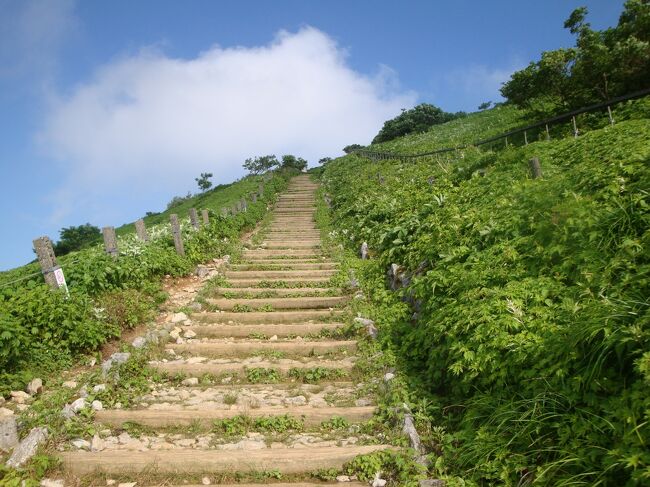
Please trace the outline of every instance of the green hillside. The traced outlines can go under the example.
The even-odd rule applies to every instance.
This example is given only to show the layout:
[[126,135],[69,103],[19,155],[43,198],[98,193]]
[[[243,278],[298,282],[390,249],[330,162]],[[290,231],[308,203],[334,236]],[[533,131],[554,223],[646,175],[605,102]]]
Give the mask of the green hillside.
[[[9,390],[23,389],[25,383],[35,376],[46,377],[65,367],[73,365],[79,356],[96,350],[109,340],[120,336],[122,330],[146,322],[153,317],[153,312],[165,298],[161,291],[162,276],[189,276],[198,264],[236,251],[240,234],[251,228],[267,214],[267,206],[286,185],[293,173],[289,171],[269,173],[270,179],[264,182],[264,176],[250,176],[229,185],[216,188],[194,197],[164,212],[145,219],[151,241],[145,244],[135,237],[133,224],[123,226],[118,233],[119,258],[114,259],[106,254],[101,244],[65,255],[57,259],[64,271],[70,294],[69,298],[62,292],[53,292],[45,284],[38,264],[34,263],[0,274],[0,394],[7,394]],[[185,253],[182,257],[175,250],[169,222],[171,212],[180,216]],[[195,231],[189,223],[188,212],[191,207],[210,210],[210,224]],[[221,208],[234,206],[244,196],[248,201],[248,211],[225,217],[221,213]],[[263,181],[265,190],[255,204],[248,195],[257,191]]]
[[[577,117],[581,135],[574,139],[570,123],[553,128],[548,142],[543,134],[530,136],[528,146],[522,140],[463,150],[407,162],[392,160],[372,161],[354,154],[333,160],[319,174],[331,201],[335,231],[354,253],[367,241],[372,257],[363,273],[375,282],[383,283],[392,264],[398,264],[401,288],[395,293],[409,304],[410,311],[389,307],[392,298],[378,289],[375,294],[384,301],[386,313],[371,317],[377,321],[385,347],[394,352],[416,395],[427,397],[414,408],[430,420],[425,442],[432,457],[432,474],[464,479],[464,485],[648,485],[650,481],[650,376],[649,279],[650,98],[619,105],[614,111],[615,124],[610,127],[606,112]],[[436,126],[426,133],[403,137],[368,149],[411,154],[472,142],[530,122],[517,108],[502,106]],[[539,157],[544,177],[533,180],[529,170],[529,159]]]

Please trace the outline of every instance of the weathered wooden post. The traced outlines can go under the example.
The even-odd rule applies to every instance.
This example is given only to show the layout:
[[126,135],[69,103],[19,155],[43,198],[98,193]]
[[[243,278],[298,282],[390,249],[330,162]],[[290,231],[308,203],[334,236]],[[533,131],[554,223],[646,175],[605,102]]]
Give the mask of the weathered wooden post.
[[539,158],[535,157],[529,160],[529,166],[532,178],[534,179],[541,178],[542,176],[542,171],[540,162]]
[[262,183],[260,183],[258,187],[258,195],[261,197],[263,195],[264,191],[264,184]]
[[46,283],[53,289],[58,289],[59,285],[56,277],[54,273],[56,269],[60,269],[56,260],[51,241],[46,235],[33,240],[33,243],[42,272]]
[[229,209],[227,208],[221,208],[221,213],[223,217],[227,217],[229,213]]
[[189,211],[189,216],[191,224],[195,230],[199,230],[199,223],[197,211],[195,208],[190,208]]
[[207,226],[209,225],[209,213],[207,209],[204,209],[201,211],[203,223],[206,227]]
[[240,206],[242,211],[246,212],[247,210],[247,203],[245,198],[243,196],[240,201]]
[[143,219],[139,219],[135,222],[135,227],[137,236],[141,241],[147,242],[149,239]]
[[183,256],[185,255],[180,226],[178,216],[177,214],[170,214],[171,227],[172,233],[176,250],[178,254]]
[[251,198],[253,203],[256,203],[257,201],[257,193],[251,193]]
[[550,135],[549,128],[548,124],[545,124],[546,139],[547,141],[550,140]]
[[116,258],[118,257],[118,251],[116,235],[114,227],[108,226],[102,229],[104,244],[106,253],[110,255],[111,257]]
[[234,204],[231,209],[231,213],[233,216],[237,214],[239,210],[239,202],[238,202]]
[[574,138],[578,138],[579,134],[579,132],[578,130],[575,116],[573,116],[572,119],[574,134]]
[[611,125],[614,125],[615,121],[614,121],[612,113],[611,108],[610,106],[607,106],[608,113],[609,119]]

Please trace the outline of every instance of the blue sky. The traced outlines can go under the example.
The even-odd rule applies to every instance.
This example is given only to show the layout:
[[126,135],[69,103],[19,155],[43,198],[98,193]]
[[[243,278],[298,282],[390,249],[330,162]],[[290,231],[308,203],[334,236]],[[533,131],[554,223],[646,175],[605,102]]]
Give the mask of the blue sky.
[[295,0],[257,1],[148,1],[0,0],[0,202],[4,221],[0,249],[0,271],[32,260],[31,239],[45,234],[56,240],[60,228],[89,222],[100,227],[133,221],[148,211],[161,211],[173,196],[196,190],[194,179],[202,171],[214,172],[214,183],[228,182],[243,175],[241,164],[246,157],[269,153],[294,153],[315,163],[322,156],[337,156],[344,144],[369,142],[385,120],[418,103],[429,102],[449,111],[473,111],[482,101],[499,100],[498,88],[511,72],[538,58],[539,52],[573,44],[573,38],[561,25],[575,7],[586,5],[590,12],[588,19],[596,29],[616,24],[623,0],[469,1]]

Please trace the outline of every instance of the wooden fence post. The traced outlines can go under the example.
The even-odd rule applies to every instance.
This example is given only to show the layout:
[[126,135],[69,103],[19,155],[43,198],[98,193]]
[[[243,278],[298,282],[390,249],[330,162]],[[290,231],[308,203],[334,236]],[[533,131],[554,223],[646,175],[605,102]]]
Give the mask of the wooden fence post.
[[251,198],[253,203],[256,203],[257,201],[257,193],[251,193]]
[[46,235],[33,240],[33,243],[42,272],[46,283],[53,289],[57,289],[60,288],[54,273],[56,269],[59,269],[53,249],[51,240]]
[[119,251],[118,253],[117,241],[114,227],[108,226],[102,229],[104,244],[106,253],[112,257],[117,259]]
[[223,217],[227,217],[229,213],[229,209],[227,208],[221,208],[221,213]]
[[246,212],[247,210],[247,203],[245,198],[243,196],[240,201],[240,207],[242,211]]
[[237,214],[239,211],[239,202],[238,202],[234,204],[231,209],[231,213],[233,216]]
[[264,191],[264,184],[262,183],[260,183],[258,189],[258,195],[261,197],[263,195]]
[[145,242],[147,242],[149,239],[143,219],[140,219],[135,222],[135,226],[137,237],[141,240]]
[[193,226],[195,230],[199,230],[199,223],[197,211],[195,208],[190,208],[189,212],[189,216],[192,227]]
[[170,214],[171,227],[172,233],[176,250],[179,255],[183,256],[185,255],[184,250],[182,239],[180,226],[177,214]]
[[539,158],[535,157],[529,160],[529,166],[531,174],[533,179],[541,178],[542,176],[542,171],[540,162]]
[[204,226],[208,226],[209,224],[209,213],[207,209],[203,209],[201,212]]

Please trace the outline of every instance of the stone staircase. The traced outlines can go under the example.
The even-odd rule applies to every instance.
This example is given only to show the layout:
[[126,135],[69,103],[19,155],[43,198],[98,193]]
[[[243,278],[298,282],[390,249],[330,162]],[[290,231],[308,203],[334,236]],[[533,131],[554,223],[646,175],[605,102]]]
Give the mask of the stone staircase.
[[[60,453],[64,466],[75,478],[89,475],[138,479],[145,473],[166,478],[164,485],[190,485],[203,476],[218,485],[236,485],[219,483],[223,473],[275,472],[294,482],[274,483],[261,477],[256,484],[235,484],[240,487],[269,484],[279,487],[310,487],[330,484],[311,480],[309,474],[320,469],[338,469],[356,456],[387,448],[351,428],[329,434],[318,427],[325,421],[340,417],[349,425],[360,424],[372,418],[375,408],[372,397],[364,397],[363,385],[353,381],[357,341],[337,333],[345,327],[345,305],[349,297],[330,285],[330,279],[337,271],[338,264],[322,254],[319,234],[314,219],[314,198],[317,187],[306,175],[293,178],[287,191],[280,196],[261,245],[244,250],[242,260],[226,270],[227,285],[212,288],[206,302],[210,310],[196,313],[182,327],[181,338],[164,346],[168,359],[151,362],[152,367],[180,379],[177,385],[155,388],[132,408],[97,411],[95,421],[118,437],[118,444],[102,445],[94,451],[71,450]],[[304,429],[300,433],[264,434],[252,428],[241,436],[223,435],[213,428],[216,422],[243,416],[251,420],[288,416],[303,421]],[[127,424],[136,424],[145,432],[140,437],[119,433]],[[300,380],[301,374],[316,373],[310,381]],[[338,485],[359,486],[363,484],[353,481]]]

